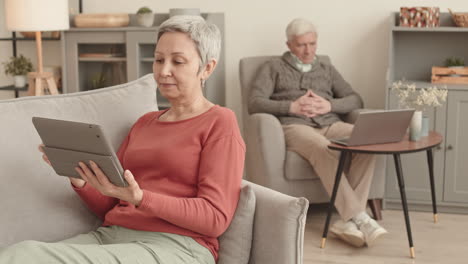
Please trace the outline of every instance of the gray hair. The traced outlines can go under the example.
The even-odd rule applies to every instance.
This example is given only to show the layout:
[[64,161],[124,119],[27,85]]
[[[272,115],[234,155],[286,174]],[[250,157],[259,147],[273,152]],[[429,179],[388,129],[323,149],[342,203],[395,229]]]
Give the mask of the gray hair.
[[316,29],[312,22],[302,18],[296,18],[289,23],[286,29],[286,33],[287,39],[289,42],[293,37],[301,35],[308,33],[317,33]]
[[170,18],[162,23],[159,28],[157,34],[157,43],[162,35],[167,32],[179,32],[186,33],[194,42],[200,58],[200,69],[213,59],[218,60],[220,55],[221,45],[221,36],[220,31],[216,25],[205,21],[201,16],[190,16],[178,15]]

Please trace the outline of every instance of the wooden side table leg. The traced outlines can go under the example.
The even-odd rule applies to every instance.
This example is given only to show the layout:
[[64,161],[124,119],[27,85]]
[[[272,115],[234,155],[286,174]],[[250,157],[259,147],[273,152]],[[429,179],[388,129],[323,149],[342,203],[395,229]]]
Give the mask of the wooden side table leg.
[[382,220],[382,199],[369,199],[368,202],[368,204],[371,210],[375,220],[379,221]]
[[35,94],[36,96],[40,96],[43,95],[43,88],[42,79],[40,78],[36,78],[35,81]]
[[433,163],[433,154],[432,149],[428,149],[427,152],[427,156],[429,171],[430,182],[431,188],[432,203],[433,207],[434,221],[436,223],[438,222],[438,218],[436,201],[435,184],[434,178]]
[[59,94],[57,87],[53,78],[47,78],[46,81],[48,85],[48,87],[50,94],[55,95]]
[[27,91],[28,96],[34,96],[35,94],[35,78],[29,77],[28,80],[28,93]]
[[328,212],[325,225],[321,242],[321,248],[324,248],[327,237],[331,216],[332,215],[338,189],[341,178],[344,168],[344,166],[348,152],[346,151],[341,151],[340,155],[339,162],[335,178],[335,182],[334,184],[330,202],[329,205]]
[[398,182],[400,191],[401,199],[404,213],[407,232],[410,249],[410,254],[411,258],[415,258],[413,242],[408,209],[406,196],[405,191],[405,186],[404,181],[401,164],[400,154],[396,153],[397,154],[393,154],[394,158],[395,165]]

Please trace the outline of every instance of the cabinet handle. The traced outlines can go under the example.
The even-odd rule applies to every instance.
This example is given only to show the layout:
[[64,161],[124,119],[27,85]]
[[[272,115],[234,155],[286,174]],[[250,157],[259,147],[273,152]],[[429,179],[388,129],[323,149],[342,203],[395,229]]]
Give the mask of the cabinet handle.
[[447,148],[447,150],[452,150],[453,149],[452,145],[449,145]]
[[442,149],[440,145],[436,147],[436,150],[441,150]]

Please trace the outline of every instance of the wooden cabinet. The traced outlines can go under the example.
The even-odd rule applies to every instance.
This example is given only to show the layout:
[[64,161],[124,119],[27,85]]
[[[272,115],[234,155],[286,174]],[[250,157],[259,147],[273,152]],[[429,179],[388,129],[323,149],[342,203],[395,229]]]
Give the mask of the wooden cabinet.
[[[133,26],[134,20],[132,15],[129,27],[117,28],[73,28],[64,32],[62,40],[63,66],[63,92],[68,93],[91,90],[123,83],[134,80],[147,74],[152,73],[157,27],[146,28]],[[218,26],[222,36],[222,46],[220,60],[214,72],[207,82],[204,91],[207,98],[214,103],[221,105],[225,105],[224,24],[224,13],[207,13],[202,15],[204,19]],[[155,24],[158,25],[169,18],[169,14],[155,14]],[[168,106],[168,101],[158,95],[158,105],[163,108]]]
[[456,203],[468,204],[468,90],[466,91],[450,91],[448,101],[449,101],[447,113],[447,124],[445,144],[445,169],[444,200]]
[[[468,124],[467,120],[468,112],[468,85],[442,84],[436,84],[440,87],[448,87],[448,97],[446,103],[441,107],[429,109],[423,113],[430,119],[430,130],[434,130],[443,135],[444,140],[439,148],[434,149],[434,167],[437,202],[439,210],[443,212],[468,213]],[[398,101],[389,89],[394,81],[405,80],[410,83],[415,83],[418,88],[424,88],[435,85],[430,83],[432,66],[442,66],[446,58],[452,56],[460,57],[468,61],[468,28],[459,28],[454,26],[448,14],[441,13],[441,27],[435,28],[404,28],[396,26],[398,14],[394,14],[392,18],[390,43],[389,66],[387,74],[387,109],[399,108]],[[419,153],[405,154],[401,156],[407,197],[410,209],[431,211],[431,196],[426,153]],[[386,208],[401,208],[400,196],[392,157],[388,157],[386,171]]]

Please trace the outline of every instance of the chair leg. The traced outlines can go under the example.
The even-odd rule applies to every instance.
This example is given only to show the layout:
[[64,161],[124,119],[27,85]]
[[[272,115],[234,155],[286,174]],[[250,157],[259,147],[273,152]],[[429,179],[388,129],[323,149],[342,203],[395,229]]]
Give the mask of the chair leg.
[[381,212],[382,208],[382,199],[369,199],[368,202],[368,204],[372,212],[374,219],[380,221],[378,220],[382,220],[382,216]]

